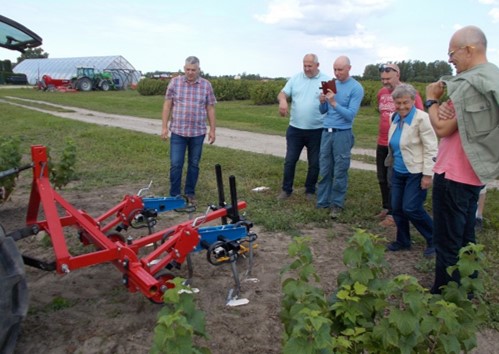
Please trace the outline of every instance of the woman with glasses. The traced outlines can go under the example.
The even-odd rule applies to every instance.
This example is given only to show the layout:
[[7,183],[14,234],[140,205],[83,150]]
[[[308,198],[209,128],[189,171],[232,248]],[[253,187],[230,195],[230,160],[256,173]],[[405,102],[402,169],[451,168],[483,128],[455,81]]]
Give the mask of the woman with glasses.
[[432,171],[437,150],[438,142],[427,113],[414,107],[417,93],[416,89],[408,84],[399,84],[392,93],[396,111],[392,116],[389,132],[389,144],[390,152],[387,163],[391,163],[392,167],[391,186],[391,199],[393,216],[397,229],[396,241],[387,246],[388,250],[393,251],[409,250],[411,247],[410,222],[426,240],[426,246],[423,256],[433,256],[435,252],[432,239],[433,223],[431,218],[424,208],[428,188],[432,185]]

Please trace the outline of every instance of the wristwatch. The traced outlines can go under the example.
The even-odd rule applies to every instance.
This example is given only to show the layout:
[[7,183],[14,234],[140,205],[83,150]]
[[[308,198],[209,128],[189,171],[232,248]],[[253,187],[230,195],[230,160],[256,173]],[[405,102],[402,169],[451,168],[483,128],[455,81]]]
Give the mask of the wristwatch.
[[428,109],[434,104],[440,103],[439,102],[438,100],[430,99],[425,101],[424,106],[427,110]]

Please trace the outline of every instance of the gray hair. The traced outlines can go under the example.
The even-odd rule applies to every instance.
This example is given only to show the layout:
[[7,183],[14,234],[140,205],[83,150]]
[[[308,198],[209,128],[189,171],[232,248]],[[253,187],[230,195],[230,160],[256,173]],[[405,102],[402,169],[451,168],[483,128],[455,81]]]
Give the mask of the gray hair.
[[199,65],[199,59],[195,56],[188,56],[185,61],[185,65]]
[[313,61],[313,63],[317,64],[318,62],[319,64],[319,60],[317,55],[313,53],[309,53],[304,56],[304,61],[307,57],[311,57]]
[[392,97],[394,100],[397,99],[401,98],[405,96],[410,96],[412,100],[416,100],[415,99],[417,95],[417,91],[412,85],[404,83],[403,83],[397,86],[396,86],[396,87],[392,93]]

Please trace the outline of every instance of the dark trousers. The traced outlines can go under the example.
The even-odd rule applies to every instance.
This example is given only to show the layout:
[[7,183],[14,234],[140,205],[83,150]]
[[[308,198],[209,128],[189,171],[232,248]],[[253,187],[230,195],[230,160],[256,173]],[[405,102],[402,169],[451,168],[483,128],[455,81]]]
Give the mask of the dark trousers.
[[427,190],[421,188],[422,173],[415,174],[411,173],[399,173],[394,170],[391,180],[392,182],[391,191],[392,197],[393,217],[397,227],[397,242],[404,247],[411,247],[410,226],[411,222],[425,239],[428,247],[433,247],[432,239],[433,223],[431,218],[424,208],[424,203],[427,196]]
[[440,287],[447,284],[450,280],[460,283],[460,274],[456,271],[450,276],[447,272],[447,268],[457,263],[460,249],[471,243],[475,243],[475,217],[479,193],[482,187],[469,185],[452,181],[445,178],[445,174],[435,174],[433,184],[433,213],[434,229],[433,240],[436,250],[435,282],[430,292],[435,293],[441,293]]
[[296,166],[303,148],[306,147],[307,151],[308,169],[305,184],[305,192],[311,194],[315,194],[319,171],[319,156],[322,132],[322,129],[316,129],[310,130],[300,129],[290,126],[288,126],[286,134],[286,141],[287,147],[284,168],[284,172],[282,184],[282,190],[289,194],[292,193]]
[[387,209],[391,215],[391,193],[389,181],[390,181],[390,171],[391,167],[385,167],[385,160],[388,155],[389,150],[387,146],[377,145],[376,152],[376,161],[377,177],[379,184],[382,200],[382,205],[383,209]]

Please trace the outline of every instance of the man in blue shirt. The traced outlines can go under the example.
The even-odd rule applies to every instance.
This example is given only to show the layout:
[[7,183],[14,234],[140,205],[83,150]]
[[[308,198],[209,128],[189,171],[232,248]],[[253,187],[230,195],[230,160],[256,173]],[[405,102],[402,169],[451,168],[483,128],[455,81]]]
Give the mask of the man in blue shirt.
[[305,184],[305,192],[307,199],[311,200],[315,194],[319,171],[319,155],[324,113],[319,112],[319,99],[321,82],[331,79],[326,75],[320,72],[318,57],[314,54],[306,54],[303,60],[303,72],[297,74],[290,78],[278,96],[280,115],[284,117],[288,115],[288,98],[292,98],[290,121],[286,134],[286,142],[287,146],[282,185],[282,192],[278,195],[278,200],[286,200],[292,193],[296,164],[304,147],[307,148],[308,169]]
[[326,95],[320,94],[320,112],[325,113],[320,152],[320,180],[318,184],[317,203],[317,208],[330,208],[330,218],[336,219],[344,208],[344,202],[348,184],[348,171],[350,166],[351,150],[354,144],[354,136],[352,130],[353,121],[360,107],[364,94],[364,90],[360,83],[353,79],[349,74],[351,67],[349,58],[345,56],[340,56],[335,61],[333,65],[334,74],[336,78],[336,84],[337,94],[329,90]]

